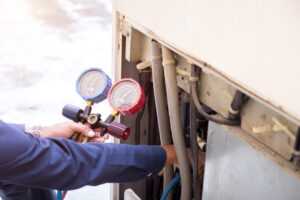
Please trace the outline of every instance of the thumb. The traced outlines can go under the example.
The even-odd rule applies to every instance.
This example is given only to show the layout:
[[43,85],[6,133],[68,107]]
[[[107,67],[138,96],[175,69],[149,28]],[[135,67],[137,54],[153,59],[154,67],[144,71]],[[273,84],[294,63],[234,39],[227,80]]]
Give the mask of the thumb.
[[73,127],[73,131],[75,132],[79,132],[79,133],[83,134],[88,137],[95,137],[96,135],[96,133],[90,128],[86,125],[79,123],[74,123]]

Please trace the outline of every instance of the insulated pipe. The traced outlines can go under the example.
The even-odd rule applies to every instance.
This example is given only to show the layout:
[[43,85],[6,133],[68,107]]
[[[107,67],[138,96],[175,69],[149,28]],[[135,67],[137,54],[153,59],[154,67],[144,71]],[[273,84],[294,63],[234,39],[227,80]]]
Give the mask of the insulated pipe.
[[[172,141],[170,129],[170,124],[168,116],[167,102],[166,95],[164,80],[163,68],[162,64],[161,49],[160,45],[155,41],[152,41],[152,60],[151,58],[152,66],[152,76],[154,93],[158,125],[159,131],[161,144],[163,145],[168,144],[172,144]],[[164,168],[164,189],[168,184],[173,176],[173,170],[172,166],[169,166]],[[169,195],[168,199],[172,199],[172,195]]]
[[162,47],[163,63],[164,72],[166,89],[169,114],[170,121],[173,141],[174,143],[179,165],[180,172],[181,178],[181,200],[191,200],[191,176],[189,162],[186,149],[185,140],[180,118],[179,105],[178,86],[177,88],[176,70],[175,61],[170,50],[165,47]]

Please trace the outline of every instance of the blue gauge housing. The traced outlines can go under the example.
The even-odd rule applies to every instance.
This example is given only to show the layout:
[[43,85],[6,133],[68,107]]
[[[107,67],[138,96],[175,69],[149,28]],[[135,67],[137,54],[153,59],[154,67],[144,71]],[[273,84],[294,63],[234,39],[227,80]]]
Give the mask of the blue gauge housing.
[[112,82],[108,75],[100,69],[98,68],[92,68],[83,72],[79,77],[76,83],[76,90],[77,92],[83,99],[87,101],[91,101],[95,103],[98,103],[106,99],[110,88],[111,88],[112,84]]

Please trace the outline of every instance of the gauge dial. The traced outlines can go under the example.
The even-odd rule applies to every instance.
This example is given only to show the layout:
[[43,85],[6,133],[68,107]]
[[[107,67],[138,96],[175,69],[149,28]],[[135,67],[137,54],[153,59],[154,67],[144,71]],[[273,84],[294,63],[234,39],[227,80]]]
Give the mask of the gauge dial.
[[108,91],[110,89],[111,85],[111,80],[101,69],[93,68],[82,73],[79,78],[76,85],[77,89],[77,91],[82,98],[86,100],[92,101],[97,103],[103,100],[107,97]]
[[133,114],[139,111],[144,105],[145,100],[145,96],[142,88],[139,83],[132,79],[122,79],[113,85],[108,95],[109,102],[112,107],[116,110],[120,112],[125,115],[129,114]]

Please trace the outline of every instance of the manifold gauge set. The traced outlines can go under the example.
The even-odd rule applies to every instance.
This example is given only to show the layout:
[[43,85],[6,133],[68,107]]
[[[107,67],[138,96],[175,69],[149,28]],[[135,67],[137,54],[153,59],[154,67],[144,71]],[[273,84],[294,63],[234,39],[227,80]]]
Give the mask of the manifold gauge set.
[[[107,74],[102,70],[98,68],[92,68],[83,72],[79,77],[76,83],[76,91],[86,103],[86,107],[82,109],[76,106],[70,105],[69,104],[64,107],[62,112],[64,116],[76,122],[87,124],[92,128],[101,128],[101,135],[109,134],[117,138],[125,140],[130,136],[130,128],[123,124],[115,122],[115,118],[120,114],[125,116],[132,115],[140,111],[144,107],[145,101],[145,95],[142,86],[136,81],[132,79],[126,78],[113,83]],[[92,111],[93,105],[103,101],[107,99],[112,109],[112,112],[103,122],[100,113],[93,113]],[[87,142],[88,138],[78,134],[74,134],[72,138],[73,139],[80,142]]]

